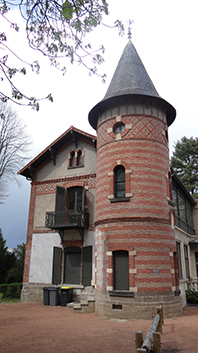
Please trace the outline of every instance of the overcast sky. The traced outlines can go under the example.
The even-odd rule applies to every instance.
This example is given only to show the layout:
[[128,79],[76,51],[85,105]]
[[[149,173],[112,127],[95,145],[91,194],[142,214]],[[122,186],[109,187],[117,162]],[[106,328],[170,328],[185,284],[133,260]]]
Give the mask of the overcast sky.
[[[177,112],[176,120],[169,129],[170,154],[172,153],[174,142],[184,137],[198,137],[198,108],[197,104],[198,60],[197,36],[198,32],[197,9],[197,0],[186,1],[180,0],[109,0],[109,7],[110,15],[103,21],[109,24],[113,23],[118,18],[125,22],[129,19],[134,21],[132,28],[132,40],[160,96],[174,106]],[[100,78],[89,76],[85,68],[76,64],[72,65],[65,60],[64,65],[68,66],[66,75],[62,76],[61,72],[50,66],[48,60],[37,53],[29,49],[26,42],[22,24],[20,24],[20,34],[14,33],[1,20],[0,31],[8,31],[9,36],[9,42],[17,53],[28,61],[39,59],[41,66],[41,73],[37,75],[30,73],[16,82],[31,95],[44,96],[52,92],[54,103],[42,102],[38,113],[29,108],[14,106],[15,109],[26,124],[33,143],[31,154],[31,159],[41,151],[72,125],[85,131],[94,134],[95,132],[88,123],[87,117],[89,112],[104,96],[121,55],[127,42],[127,31],[125,37],[119,37],[116,30],[101,27],[92,32],[87,41],[91,41],[95,48],[99,47],[103,44],[106,50],[104,56],[106,61],[99,68],[101,74],[106,73],[107,77],[106,85],[102,83]],[[29,202],[30,183],[22,177],[18,177],[23,185],[19,188],[15,182],[11,184],[8,192],[9,196],[6,200],[4,205],[0,205],[0,227],[7,242],[7,246],[11,248],[26,241],[27,222]],[[16,11],[13,16],[15,23],[18,17]]]

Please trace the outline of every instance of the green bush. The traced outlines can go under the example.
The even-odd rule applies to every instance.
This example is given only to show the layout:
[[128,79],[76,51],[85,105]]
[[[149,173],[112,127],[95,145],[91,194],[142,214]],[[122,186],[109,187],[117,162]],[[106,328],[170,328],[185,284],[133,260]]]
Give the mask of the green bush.
[[3,295],[3,298],[20,298],[20,295],[22,287],[22,283],[13,283],[9,284],[0,284],[0,293],[4,294]]
[[198,291],[192,290],[187,290],[186,293],[186,299],[187,303],[194,304],[198,304]]

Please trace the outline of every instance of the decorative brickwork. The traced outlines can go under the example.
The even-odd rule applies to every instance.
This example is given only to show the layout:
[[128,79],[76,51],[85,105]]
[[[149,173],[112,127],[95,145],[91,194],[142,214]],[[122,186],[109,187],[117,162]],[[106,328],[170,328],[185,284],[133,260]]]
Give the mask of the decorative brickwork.
[[[144,296],[163,293],[170,298],[170,292],[174,303],[174,291],[178,284],[174,261],[169,252],[175,252],[175,245],[174,230],[172,224],[172,215],[173,209],[168,201],[171,197],[170,183],[169,154],[166,132],[167,125],[163,118],[135,114],[130,116],[120,115],[118,120],[125,124],[125,130],[117,136],[113,131],[113,127],[118,118],[114,117],[105,118],[97,127],[98,138],[97,163],[96,206],[96,293],[97,301],[96,308],[100,314],[114,316],[114,310],[110,307],[113,302],[108,293],[114,289],[114,283],[113,252],[119,250],[129,251],[129,292],[134,292],[134,298],[138,295]],[[126,195],[131,195],[127,203],[122,200],[115,203],[110,202],[114,194],[114,168],[118,165],[122,165],[125,169]],[[115,301],[121,305],[122,301],[118,296]],[[162,112],[161,117],[166,116]],[[135,301],[132,297],[131,303]],[[179,304],[175,305],[179,308]]]
[[65,188],[68,188],[72,186],[83,186],[84,182],[88,189],[89,188],[95,188],[96,180],[96,174],[92,173],[92,174],[68,177],[60,179],[43,181],[39,182],[36,183],[36,194],[44,194],[55,193],[56,191],[56,185],[61,186]]

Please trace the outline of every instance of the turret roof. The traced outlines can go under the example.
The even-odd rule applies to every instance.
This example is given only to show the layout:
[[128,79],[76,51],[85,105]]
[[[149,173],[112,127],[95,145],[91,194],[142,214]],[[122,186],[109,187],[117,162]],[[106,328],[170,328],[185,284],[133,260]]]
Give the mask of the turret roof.
[[160,97],[152,82],[138,54],[131,40],[129,40],[126,46],[120,59],[104,99],[125,94],[140,94],[153,96]]
[[131,40],[129,40],[126,46],[120,59],[110,84],[105,96],[102,101],[97,104],[89,113],[89,121],[92,127],[96,129],[97,127],[97,120],[100,114],[113,105],[122,103],[124,98],[132,97],[136,98],[141,97],[147,98],[150,97],[157,105],[159,104],[166,110],[167,116],[167,122],[169,127],[174,120],[176,115],[175,108],[166,101],[160,97],[144,66]]

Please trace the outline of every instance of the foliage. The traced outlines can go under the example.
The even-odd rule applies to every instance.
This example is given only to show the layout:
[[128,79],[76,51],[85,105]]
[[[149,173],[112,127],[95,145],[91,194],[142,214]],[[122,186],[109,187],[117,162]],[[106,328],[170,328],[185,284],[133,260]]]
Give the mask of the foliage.
[[23,278],[23,272],[25,256],[25,245],[23,242],[21,245],[17,245],[17,246],[18,247],[13,249],[13,253],[15,256],[15,263],[13,267],[8,270],[6,278],[6,283],[11,283],[15,282],[19,283],[22,282]]
[[[103,24],[102,19],[104,15],[108,15],[108,5],[106,0],[55,0],[51,1],[31,0],[12,0],[8,1],[2,0],[0,3],[0,15],[2,19],[9,22],[14,31],[19,32],[19,24],[9,21],[9,12],[14,9],[19,10],[22,18],[26,25],[26,32],[28,43],[31,48],[39,51],[50,59],[51,64],[63,71],[64,74],[66,70],[65,66],[60,67],[60,58],[64,57],[69,59],[71,63],[77,62],[84,65],[92,74],[97,74],[97,65],[100,65],[104,60],[102,55],[104,51],[103,45],[97,50],[92,49],[92,45],[85,40],[86,35],[98,26]],[[27,104],[38,110],[39,106],[38,100],[34,97],[28,97],[17,88],[13,82],[13,77],[18,74],[25,75],[27,64],[32,70],[38,73],[40,68],[38,62],[27,63],[8,47],[6,33],[0,33],[0,48],[4,49],[5,54],[0,60],[0,70],[2,75],[1,80],[7,79],[10,84],[12,93],[9,97],[1,91],[0,98],[4,101],[11,100],[21,104],[22,99],[26,100]],[[20,68],[9,66],[8,58],[11,53],[18,59],[26,65]],[[118,19],[112,27],[117,27],[121,35],[125,27]],[[86,61],[91,57],[92,61],[91,67]],[[46,98],[53,100],[50,93]],[[105,81],[105,74],[101,78]]]
[[15,113],[7,104],[0,102],[0,199],[2,199],[5,193],[7,187],[7,183],[9,179],[17,181],[16,173],[20,168],[28,157],[28,153],[31,143],[29,137],[26,132],[26,128],[24,124],[20,120]]
[[15,283],[21,283],[23,279],[24,257],[25,259],[25,244],[17,245],[17,248],[14,248],[12,252],[9,252],[2,234],[1,229],[0,230],[0,283],[2,284]]
[[187,290],[186,293],[186,299],[187,303],[194,304],[198,304],[198,292],[194,290]]
[[174,145],[175,149],[172,156],[171,161],[171,165],[186,187],[195,199],[198,197],[198,138],[192,138],[194,137],[189,138],[184,137]]
[[4,294],[3,295],[2,298],[12,298],[12,299],[16,298],[20,298],[20,294],[22,287],[22,283],[12,283],[10,284],[0,284],[0,293]]
[[0,230],[0,283],[5,283],[7,274],[8,271],[14,266],[15,262],[15,256],[14,254],[9,252],[2,234],[1,229]]

